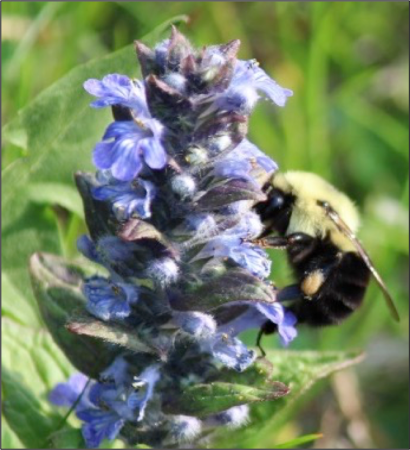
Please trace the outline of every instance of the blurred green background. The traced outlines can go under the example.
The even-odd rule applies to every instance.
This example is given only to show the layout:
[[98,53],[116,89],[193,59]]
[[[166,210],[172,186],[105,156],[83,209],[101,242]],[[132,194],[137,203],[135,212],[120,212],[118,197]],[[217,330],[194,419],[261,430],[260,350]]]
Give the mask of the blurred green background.
[[[408,448],[409,440],[408,383],[409,379],[408,358],[408,205],[409,191],[408,154],[408,3],[370,2],[271,3],[267,2],[30,2],[2,2],[2,125],[10,120],[40,92],[78,65],[116,50],[143,36],[163,22],[177,15],[186,14],[190,18],[178,26],[198,47],[239,38],[242,43],[240,54],[241,59],[256,58],[267,72],[282,85],[293,90],[294,96],[283,110],[261,101],[253,115],[250,126],[250,139],[277,161],[282,170],[297,169],[312,171],[324,176],[354,199],[362,212],[361,240],[370,253],[397,304],[402,320],[398,325],[389,315],[381,293],[373,282],[367,294],[365,305],[349,321],[333,329],[301,330],[293,349],[365,349],[368,358],[358,367],[341,373],[321,385],[297,406],[298,414],[286,423],[275,436],[261,436],[260,446],[266,447],[302,434],[320,431],[325,436],[313,445],[318,448]],[[75,255],[75,237],[83,231],[83,225],[78,218],[61,231],[66,254]],[[272,252],[274,280],[280,286],[290,282],[291,278],[282,253]],[[12,164],[16,152],[2,151],[2,169]],[[265,337],[264,347],[276,346],[276,338]],[[254,333],[246,336],[249,343],[254,343]]]

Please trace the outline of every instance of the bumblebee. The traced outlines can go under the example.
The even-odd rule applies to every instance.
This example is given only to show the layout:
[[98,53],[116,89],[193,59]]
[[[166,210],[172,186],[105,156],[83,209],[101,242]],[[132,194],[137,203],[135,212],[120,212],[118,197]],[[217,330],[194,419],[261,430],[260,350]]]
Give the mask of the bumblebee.
[[[315,327],[338,324],[351,315],[361,304],[372,275],[382,290],[392,316],[398,321],[399,315],[383,281],[374,266],[369,256],[355,236],[359,223],[359,217],[356,207],[348,197],[316,174],[298,171],[290,171],[285,173],[276,173],[265,189],[268,199],[256,205],[255,209],[260,216],[264,226],[264,232],[255,242],[266,248],[285,249],[297,283],[281,290],[278,294],[278,301],[290,301],[289,310],[295,314],[299,322]],[[275,331],[275,325],[269,321],[262,326],[258,339],[258,345],[263,334],[268,334]]]

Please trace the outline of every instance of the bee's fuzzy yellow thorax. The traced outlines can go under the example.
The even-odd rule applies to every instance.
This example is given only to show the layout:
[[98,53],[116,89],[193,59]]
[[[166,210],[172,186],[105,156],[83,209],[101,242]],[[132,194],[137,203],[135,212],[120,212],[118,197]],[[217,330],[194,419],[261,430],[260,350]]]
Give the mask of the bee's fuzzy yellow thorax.
[[317,204],[318,200],[328,202],[331,206],[355,234],[359,226],[359,216],[356,207],[348,197],[326,181],[320,177],[312,173],[297,171],[291,171],[284,173],[277,173],[273,180],[273,186],[287,193],[292,194],[295,198],[295,202],[293,207],[289,225],[286,234],[290,234],[296,232],[302,232],[312,236],[323,237],[330,233],[331,240],[342,250],[346,251],[355,250],[349,239],[337,229],[333,222],[327,217],[323,208]]

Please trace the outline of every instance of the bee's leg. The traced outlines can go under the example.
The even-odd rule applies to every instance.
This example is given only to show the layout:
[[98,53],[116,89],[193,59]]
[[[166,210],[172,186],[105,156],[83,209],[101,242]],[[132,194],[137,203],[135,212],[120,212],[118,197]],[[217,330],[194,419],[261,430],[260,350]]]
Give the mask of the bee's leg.
[[267,355],[261,344],[261,341],[264,334],[271,334],[276,332],[277,330],[277,325],[274,323],[268,320],[261,327],[257,337],[256,346],[260,349],[262,358],[263,357]]
[[263,248],[267,248],[286,249],[289,244],[288,238],[287,237],[275,236],[271,236],[263,238],[250,241],[254,244],[261,246]]
[[286,236],[269,236],[253,240],[251,242],[264,248],[286,249],[291,248],[303,248],[310,247],[316,243],[316,239],[310,235],[303,233],[299,232],[297,233],[293,233]]
[[264,331],[263,326],[259,331],[257,338],[256,345],[259,349],[261,353],[261,357],[265,357],[266,355],[266,353],[261,344],[261,341],[264,334],[265,334]]
[[316,238],[313,237],[305,233],[300,232],[296,232],[286,236],[287,241],[287,245],[291,247],[299,247],[303,248],[306,247],[310,247],[316,243],[317,242]]

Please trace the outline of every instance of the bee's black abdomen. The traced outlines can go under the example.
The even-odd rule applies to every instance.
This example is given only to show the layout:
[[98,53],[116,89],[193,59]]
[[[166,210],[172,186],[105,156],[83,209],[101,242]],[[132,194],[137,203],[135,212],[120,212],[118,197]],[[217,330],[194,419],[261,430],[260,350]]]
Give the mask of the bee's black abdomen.
[[291,307],[298,318],[299,322],[304,322],[312,326],[322,326],[336,324],[340,323],[354,312],[362,303],[370,277],[370,272],[365,263],[359,255],[353,252],[342,253],[329,272],[324,283],[316,295],[309,300],[304,297]]

